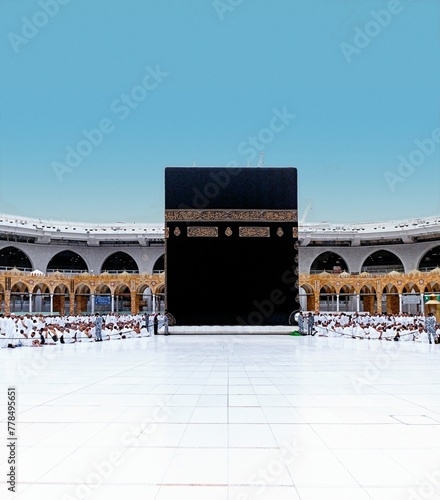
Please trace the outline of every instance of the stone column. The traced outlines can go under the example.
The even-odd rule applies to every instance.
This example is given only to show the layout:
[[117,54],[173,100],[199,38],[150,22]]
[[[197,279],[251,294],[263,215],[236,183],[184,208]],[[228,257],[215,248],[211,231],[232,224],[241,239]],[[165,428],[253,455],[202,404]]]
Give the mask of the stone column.
[[377,312],[378,314],[382,314],[383,311],[382,306],[382,302],[383,294],[380,292],[376,292],[377,308]]
[[113,314],[115,310],[115,299],[114,294],[111,294],[111,313]]
[[91,314],[94,314],[95,312],[95,295],[93,294],[90,295],[91,305]]
[[336,297],[336,311],[339,312],[340,312],[340,294],[337,294]]
[[29,293],[29,313],[32,313],[32,300],[33,294],[31,293]]
[[73,294],[71,294],[69,300],[69,314],[73,316],[75,313],[75,295]]
[[320,292],[318,291],[316,292],[315,290],[314,297],[315,298],[314,305],[314,311],[312,312],[319,312],[320,310]]
[[131,302],[131,314],[135,315],[136,314],[138,313],[138,298],[136,292],[130,292]]
[[60,296],[59,297],[59,309],[60,315],[63,315],[64,317],[65,311],[65,301],[66,299],[64,294]]
[[10,291],[5,291],[5,314],[10,314]]
[[53,307],[54,303],[53,305],[53,293],[50,293],[50,313],[52,316],[54,308]]

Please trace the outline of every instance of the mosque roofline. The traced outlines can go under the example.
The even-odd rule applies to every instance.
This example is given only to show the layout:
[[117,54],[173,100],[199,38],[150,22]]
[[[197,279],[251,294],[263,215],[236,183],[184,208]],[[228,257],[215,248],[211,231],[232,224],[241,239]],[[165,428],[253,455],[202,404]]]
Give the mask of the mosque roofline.
[[[27,236],[36,238],[37,243],[50,243],[52,239],[80,240],[91,246],[98,246],[103,241],[136,241],[145,246],[150,240],[163,240],[165,235],[164,223],[130,223],[124,222],[102,223],[61,221],[12,215],[0,214],[0,233],[13,234],[19,236]],[[424,236],[429,238],[437,234],[440,241],[440,216],[424,217],[403,221],[385,221],[361,223],[346,223],[311,222],[300,224],[299,231],[299,238],[302,246],[308,246],[312,240],[327,241],[346,241],[352,246],[360,245],[363,240],[371,240],[385,243],[391,239],[401,239],[403,243],[411,243]]]

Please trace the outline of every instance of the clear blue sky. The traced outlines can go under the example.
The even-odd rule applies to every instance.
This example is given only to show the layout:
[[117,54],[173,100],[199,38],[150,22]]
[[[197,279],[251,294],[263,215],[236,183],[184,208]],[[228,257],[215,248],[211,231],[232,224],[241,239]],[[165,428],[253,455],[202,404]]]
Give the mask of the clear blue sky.
[[[63,220],[161,222],[163,218],[163,170],[166,165],[257,165],[259,150],[264,149],[266,166],[297,166],[300,172],[300,214],[312,203],[307,220],[338,222],[383,220],[440,215],[440,138],[426,142],[440,126],[440,1],[434,0],[261,0],[44,0],[5,0],[0,3],[1,104],[0,109],[0,212]],[[101,127],[106,132],[94,133],[95,146],[87,142],[84,132]],[[68,158],[67,148],[83,147],[84,157]]]

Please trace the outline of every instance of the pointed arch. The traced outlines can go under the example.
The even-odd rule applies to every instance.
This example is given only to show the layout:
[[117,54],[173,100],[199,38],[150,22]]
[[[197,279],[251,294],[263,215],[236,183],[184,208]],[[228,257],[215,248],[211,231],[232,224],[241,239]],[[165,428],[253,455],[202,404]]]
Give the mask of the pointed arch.
[[365,259],[360,272],[365,272],[373,274],[383,274],[388,273],[392,271],[400,272],[404,273],[404,266],[402,261],[397,255],[390,251],[386,250],[379,250],[372,253]]
[[418,266],[418,270],[423,271],[428,271],[432,270],[436,268],[440,268],[440,245],[438,245],[426,252],[422,257]]
[[329,273],[338,274],[344,271],[349,272],[348,266],[346,262],[343,257],[336,253],[331,251],[327,251],[317,256],[313,262],[310,269],[310,274],[317,274],[325,271]]
[[9,246],[4,248],[0,249],[0,268],[7,269],[17,268],[18,269],[28,271],[33,271],[33,266],[32,262],[30,258],[25,252],[18,248],[13,246]]
[[88,266],[84,258],[79,254],[70,250],[65,250],[60,252],[59,252],[52,257],[49,262],[46,269],[47,272],[64,271],[88,272],[89,270]]
[[134,258],[126,252],[118,251],[108,256],[104,261],[101,267],[101,273],[104,272],[116,273],[119,272],[130,272],[139,273],[139,267]]

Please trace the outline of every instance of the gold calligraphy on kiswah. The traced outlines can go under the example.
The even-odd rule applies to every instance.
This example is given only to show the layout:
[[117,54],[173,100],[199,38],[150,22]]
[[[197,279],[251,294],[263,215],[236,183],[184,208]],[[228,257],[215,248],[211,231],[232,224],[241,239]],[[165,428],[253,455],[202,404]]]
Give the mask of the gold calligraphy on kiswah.
[[165,210],[165,220],[168,222],[177,222],[181,221],[192,222],[208,222],[212,221],[223,222],[235,222],[298,222],[298,214],[297,210],[218,210],[213,210],[184,209],[180,210]]

